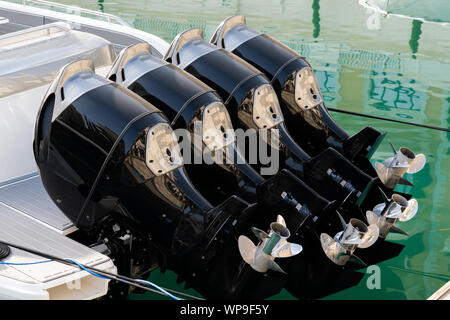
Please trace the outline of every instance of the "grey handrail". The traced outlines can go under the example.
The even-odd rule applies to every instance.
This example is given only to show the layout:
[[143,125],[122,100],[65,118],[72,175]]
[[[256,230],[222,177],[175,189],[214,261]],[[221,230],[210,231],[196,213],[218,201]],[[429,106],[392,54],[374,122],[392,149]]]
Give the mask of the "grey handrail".
[[87,9],[74,6],[66,5],[43,0],[22,0],[22,5],[27,5],[32,3],[44,5],[59,8],[64,9],[70,12],[79,13],[83,13],[106,19],[108,23],[114,23],[125,26],[129,27],[129,24],[119,17],[111,14],[99,12],[94,10]]
[[22,42],[31,40],[45,36],[49,36],[56,33],[61,32],[70,32],[71,28],[69,24],[62,22],[56,22],[54,23],[48,24],[26,29],[11,33],[0,36],[0,48],[10,45]]

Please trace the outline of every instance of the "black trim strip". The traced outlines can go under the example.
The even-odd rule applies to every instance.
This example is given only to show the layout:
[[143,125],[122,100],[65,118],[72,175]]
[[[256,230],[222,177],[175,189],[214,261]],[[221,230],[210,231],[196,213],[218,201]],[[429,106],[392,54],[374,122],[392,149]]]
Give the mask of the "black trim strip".
[[273,76],[270,82],[272,84],[276,79],[280,72],[288,65],[292,62],[300,58],[301,57],[295,56],[294,56],[283,64],[277,71]]
[[202,91],[201,91],[196,94],[187,100],[182,106],[179,111],[176,115],[172,121],[170,125],[173,126],[175,126],[174,125],[184,110],[192,101],[206,93],[213,93],[216,91],[211,89],[212,90]]
[[93,146],[97,149],[102,153],[107,156],[108,154],[102,147],[92,141],[82,134],[75,130],[65,123],[59,119],[58,118],[53,122],[56,122],[63,126],[74,134]]
[[113,145],[100,169],[98,174],[89,192],[88,196],[85,201],[78,215],[75,225],[78,225],[80,218],[84,212],[88,203],[92,197],[93,193],[96,188],[103,173],[109,161],[117,147],[117,146],[130,127],[137,121],[143,118],[148,115],[155,113],[155,111],[149,111],[139,115],[132,119],[122,131],[118,137]]
[[229,95],[227,99],[224,103],[225,107],[227,105],[232,98],[235,92],[247,81],[254,78],[255,77],[262,75],[265,75],[262,73],[254,73],[256,74],[251,74],[239,82]]

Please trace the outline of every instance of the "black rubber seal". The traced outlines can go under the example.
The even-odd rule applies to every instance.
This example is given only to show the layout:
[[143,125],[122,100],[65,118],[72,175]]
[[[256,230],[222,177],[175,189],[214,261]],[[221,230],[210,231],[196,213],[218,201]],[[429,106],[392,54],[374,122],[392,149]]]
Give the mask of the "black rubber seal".
[[10,247],[2,243],[0,243],[0,260],[2,260],[7,257],[10,253]]

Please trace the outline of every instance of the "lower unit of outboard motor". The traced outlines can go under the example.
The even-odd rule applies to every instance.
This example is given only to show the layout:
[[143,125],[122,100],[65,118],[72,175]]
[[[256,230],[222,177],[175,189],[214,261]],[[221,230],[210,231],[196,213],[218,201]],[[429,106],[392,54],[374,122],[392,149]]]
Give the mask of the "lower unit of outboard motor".
[[[91,235],[99,230],[103,222],[120,217],[112,227],[118,229],[121,220],[125,220],[132,229],[127,241],[133,241],[133,235],[144,234],[151,246],[148,251],[155,252],[163,269],[170,269],[186,279],[197,279],[208,282],[209,273],[204,270],[220,269],[222,256],[239,256],[236,239],[242,231],[249,228],[248,221],[255,212],[247,202],[235,196],[230,197],[214,208],[195,188],[186,174],[176,137],[166,118],[157,108],[129,90],[95,74],[92,61],[83,60],[64,66],[52,83],[41,106],[36,123],[34,146],[34,152],[44,186],[53,201],[81,232]],[[217,283],[208,289],[213,292],[218,288],[227,288],[226,284],[217,279]],[[280,288],[277,282],[266,284],[273,291]],[[225,297],[229,294],[219,290]],[[131,257],[130,264],[135,257]]]
[[329,200],[347,201],[360,205],[363,201],[376,180],[362,171],[334,149],[329,148],[315,157],[311,157],[296,143],[287,130],[277,96],[269,81],[262,73],[240,58],[205,41],[201,29],[192,29],[182,33],[175,38],[166,54],[165,59],[183,69],[213,88],[222,98],[235,128],[250,129],[262,136],[266,135],[265,146],[280,156],[280,167],[290,170]]

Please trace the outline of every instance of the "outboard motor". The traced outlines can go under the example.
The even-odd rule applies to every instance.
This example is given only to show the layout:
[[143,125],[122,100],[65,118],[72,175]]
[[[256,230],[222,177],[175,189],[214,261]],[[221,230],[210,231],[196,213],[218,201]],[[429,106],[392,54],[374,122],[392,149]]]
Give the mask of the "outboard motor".
[[206,198],[221,202],[232,194],[238,195],[248,202],[257,202],[258,217],[251,225],[265,226],[275,219],[274,212],[282,212],[288,222],[289,229],[298,235],[303,234],[299,229],[308,225],[312,227],[326,221],[337,208],[338,202],[326,200],[288,170],[284,169],[266,180],[248,164],[235,143],[235,135],[229,114],[221,99],[215,91],[187,72],[153,55],[151,46],[146,43],[140,43],[126,48],[121,51],[106,77],[128,88],[156,106],[167,115],[172,126],[177,132],[190,133],[182,138],[189,140],[195,152],[208,153],[214,152],[214,163],[196,162],[189,157],[185,161],[185,167],[194,184]]
[[[240,261],[240,256],[236,239],[242,231],[248,229],[247,221],[255,211],[247,202],[235,196],[230,197],[215,208],[195,188],[186,174],[176,137],[165,116],[154,106],[129,90],[95,74],[92,61],[83,60],[64,66],[51,85],[40,108],[35,129],[34,152],[43,183],[50,197],[68,218],[84,233],[104,240],[111,250],[121,241],[129,241],[121,249],[134,247],[140,238],[146,244],[140,254],[149,254],[150,250],[158,259],[159,266],[163,269],[169,268],[186,279],[196,279],[209,285],[209,290],[219,295],[228,295],[226,277],[216,279],[214,284],[209,283],[209,277],[216,272],[232,277],[220,261],[225,257]],[[281,288],[264,279],[258,285],[276,290]],[[130,264],[140,256],[134,251],[126,262]],[[107,243],[104,239],[106,232],[110,235]]]
[[182,33],[175,38],[163,59],[174,64],[190,73],[217,91],[222,98],[236,128],[252,129],[257,131],[270,130],[270,134],[279,133],[279,139],[274,143],[270,142],[270,147],[276,151],[282,150],[281,166],[294,172],[315,190],[323,193],[326,189],[326,198],[330,200],[337,200],[342,201],[346,199],[353,203],[360,205],[365,198],[375,179],[364,173],[334,149],[329,148],[313,158],[300,148],[290,135],[285,124],[276,93],[267,78],[258,70],[238,57],[205,41],[201,29],[192,29]]
[[[376,176],[372,166],[369,160],[386,134],[382,133],[371,127],[367,127],[352,136],[345,132],[335,121],[328,112],[321,94],[316,77],[310,64],[296,52],[280,42],[266,34],[261,33],[248,27],[244,16],[240,15],[227,18],[219,26],[211,39],[211,43],[235,54],[260,70],[268,77],[279,97],[287,126],[291,129],[291,133],[295,140],[311,155],[316,155],[329,147],[333,147],[366,172]],[[380,179],[389,188],[394,189],[391,183],[386,184],[386,179]],[[382,173],[377,169],[378,177]],[[398,184],[405,182],[397,180]]]

